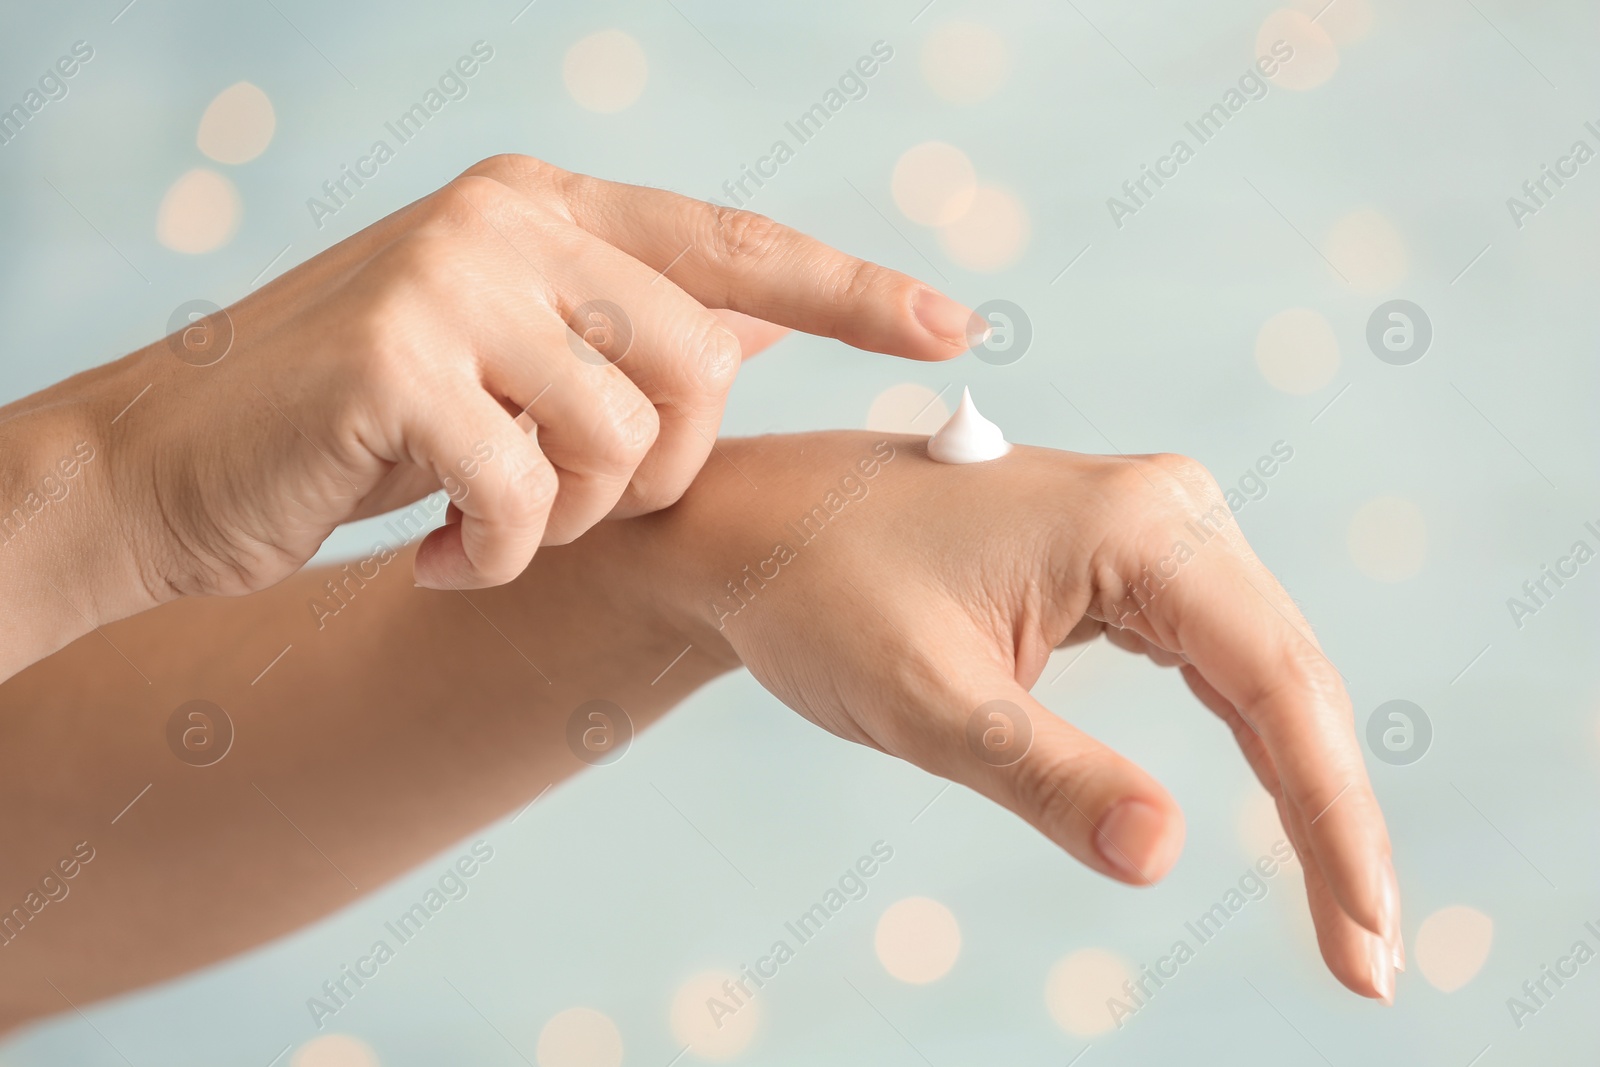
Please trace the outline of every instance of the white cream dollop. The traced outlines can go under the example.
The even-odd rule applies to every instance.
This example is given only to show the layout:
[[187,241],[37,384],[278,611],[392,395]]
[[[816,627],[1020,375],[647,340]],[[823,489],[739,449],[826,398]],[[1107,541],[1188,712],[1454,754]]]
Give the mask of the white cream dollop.
[[929,438],[927,447],[930,458],[938,462],[950,464],[977,463],[996,459],[1008,453],[1011,447],[1006,441],[1000,429],[978,412],[972,400],[969,389],[964,389],[959,406],[943,426]]

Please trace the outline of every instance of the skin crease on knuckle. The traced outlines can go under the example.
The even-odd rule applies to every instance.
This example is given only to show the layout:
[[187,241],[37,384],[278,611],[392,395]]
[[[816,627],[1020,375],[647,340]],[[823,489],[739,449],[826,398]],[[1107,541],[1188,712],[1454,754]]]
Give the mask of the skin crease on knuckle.
[[714,206],[706,217],[709,233],[704,235],[704,246],[709,248],[714,258],[737,273],[753,261],[758,261],[769,255],[776,245],[782,226],[766,216],[744,210]]
[[540,522],[553,506],[559,489],[559,478],[552,465],[532,449],[522,449],[516,458],[510,458],[498,510],[493,519],[504,523],[514,529],[526,529]]
[[693,329],[688,342],[689,351],[694,354],[693,364],[697,372],[694,383],[701,395],[693,406],[699,410],[707,410],[719,413],[742,365],[742,352],[739,340],[721,321],[707,313]]
[[615,452],[609,458],[616,471],[631,475],[658,440],[660,431],[660,416],[656,408],[637,390],[618,390],[625,398],[618,401],[618,409],[609,422],[616,442]]
[[1006,791],[1016,809],[1036,821],[1044,833],[1059,844],[1064,844],[1075,835],[1068,829],[1075,825],[1084,827],[1091,837],[1101,804],[1091,796],[1093,784],[1100,770],[1099,761],[1106,754],[1086,751],[1074,754],[1045,756],[1037,748],[1011,767],[996,769],[1005,782]]
[[[862,260],[837,264],[829,291],[833,296],[832,305],[841,319],[859,314],[862,310],[875,308],[892,309],[910,307],[915,291],[921,288],[916,282],[878,264]],[[834,322],[835,329],[842,324]]]
[[503,153],[486,158],[464,172],[464,176],[483,176],[514,188],[527,186],[557,190],[574,175],[554,165],[534,157],[515,153]]

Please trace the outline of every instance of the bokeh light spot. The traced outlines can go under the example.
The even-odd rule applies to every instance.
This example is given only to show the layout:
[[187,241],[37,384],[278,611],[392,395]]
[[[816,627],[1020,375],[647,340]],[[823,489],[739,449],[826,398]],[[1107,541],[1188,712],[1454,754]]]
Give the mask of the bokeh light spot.
[[1065,956],[1051,968],[1046,982],[1045,999],[1050,1014],[1062,1029],[1078,1037],[1093,1037],[1115,1028],[1115,1017],[1107,1002],[1113,998],[1126,999],[1123,983],[1131,980],[1133,972],[1130,966],[1115,954],[1099,948],[1086,948]]
[[1381,292],[1391,289],[1405,279],[1408,273],[1408,256],[1405,241],[1387,218],[1373,209],[1360,209],[1339,219],[1329,231],[1324,243],[1324,253],[1350,286],[1362,292]]
[[356,1038],[346,1034],[332,1033],[313,1038],[298,1048],[290,1058],[290,1067],[380,1067],[378,1056],[368,1045]]
[[240,214],[240,199],[234,184],[218,172],[197,167],[180,176],[167,191],[158,210],[157,237],[163,245],[175,251],[188,254],[202,254],[215,250],[228,242],[237,230]]
[[1256,362],[1262,374],[1275,389],[1294,395],[1307,395],[1324,387],[1332,380],[1340,365],[1340,351],[1337,338],[1328,320],[1317,311],[1304,308],[1291,308],[1273,315],[1258,330],[1254,351]]
[[1013,264],[1022,254],[1028,243],[1030,231],[1029,219],[1021,201],[1008,191],[993,186],[980,186],[969,210],[956,221],[941,228],[938,234],[939,243],[947,255],[958,265],[977,272],[995,272]]
[[[1270,13],[1257,32],[1255,50],[1257,57],[1269,57],[1278,60],[1277,68],[1270,80],[1275,85],[1292,90],[1303,91],[1322,85],[1330,79],[1339,66],[1339,50],[1327,31],[1303,11],[1285,8]],[[1293,51],[1284,58],[1285,49]]]
[[977,178],[972,162],[962,150],[944,142],[930,141],[908,148],[898,159],[891,178],[891,191],[895,204],[907,218],[923,226],[942,226],[951,224],[964,216],[971,208],[977,195]]
[[563,1011],[552,1017],[541,1030],[536,1049],[536,1057],[539,1067],[621,1067],[624,1055],[624,1047],[620,1032],[611,1018],[599,1011],[585,1007],[575,1007]]
[[927,984],[942,978],[954,965],[962,948],[960,927],[953,913],[940,902],[921,896],[902,899],[889,907],[879,919],[874,936],[874,948],[879,961],[893,977],[911,984]]
[[745,998],[735,987],[730,991],[729,987],[738,976],[727,972],[708,972],[690,978],[679,987],[671,1004],[669,1020],[672,1033],[680,1046],[688,1046],[693,1054],[703,1059],[722,1061],[732,1059],[747,1048],[755,1036],[760,1020],[761,1003],[757,1000]]
[[272,141],[276,126],[274,107],[265,92],[252,83],[241,81],[225,89],[214,98],[201,117],[197,135],[197,145],[202,152],[213,160],[228,164],[243,164],[261,155]]
[[1418,929],[1412,953],[1423,976],[1441,992],[1452,992],[1463,987],[1477,975],[1486,961],[1492,944],[1494,925],[1490,916],[1469,906],[1457,905],[1443,908],[1429,915]]
[[648,80],[648,61],[641,45],[631,36],[617,29],[606,29],[582,38],[568,49],[563,63],[563,80],[568,93],[582,108],[599,113],[616,113],[635,103],[641,95]]
[[877,432],[930,435],[947,421],[951,411],[935,390],[917,383],[903,383],[888,387],[874,399],[867,414],[866,429]]

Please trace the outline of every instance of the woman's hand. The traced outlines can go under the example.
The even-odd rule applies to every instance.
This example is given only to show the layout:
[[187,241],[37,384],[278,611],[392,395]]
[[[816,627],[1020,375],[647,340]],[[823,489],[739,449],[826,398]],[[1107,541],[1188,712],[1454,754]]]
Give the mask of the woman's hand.
[[683,626],[697,647],[736,657],[782,701],[834,734],[890,753],[977,790],[1020,815],[1088,866],[1129,884],[1150,884],[1168,872],[1182,847],[1184,819],[1170,795],[1143,770],[1058,718],[1029,695],[1052,648],[1103,633],[1114,643],[1180,669],[1193,692],[1231,728],[1256,774],[1273,795],[1300,858],[1323,955],[1336,977],[1357,993],[1389,1000],[1402,958],[1397,891],[1386,830],[1355,740],[1345,688],[1296,606],[1247,546],[1213,480],[1197,463],[1177,456],[1100,457],[1021,447],[1000,460],[958,467],[931,462],[921,439],[838,433],[724,442],[721,447],[738,472],[714,464],[676,508],[641,521],[667,541],[667,556],[698,561],[670,581],[677,601],[692,605]]
[[106,422],[148,384],[148,393],[123,417],[116,448],[106,450],[135,513],[128,521],[154,595],[238,594],[266,587],[301,567],[338,523],[391,510],[444,486],[453,498],[447,526],[429,535],[416,559],[416,580],[432,588],[474,588],[504,583],[522,571],[540,544],[568,543],[607,515],[630,516],[666,506],[679,498],[709,454],[747,339],[775,335],[768,323],[831,336],[859,347],[922,360],[949,359],[965,350],[968,310],[905,275],[858,260],[763,217],[663,192],[572,174],[528,157],[502,156],[479,164],[437,192],[364,230],[220,313],[212,314],[120,363],[112,385],[94,376]]
[[[1208,477],[1175,457],[1103,458],[1021,447],[993,463],[950,468],[926,460],[921,439],[836,433],[721,441],[715,459],[674,508],[601,526],[573,544],[542,550],[517,582],[461,595],[414,588],[407,550],[353,565],[309,569],[250,598],[189,598],[104,628],[0,687],[0,807],[34,812],[8,825],[6,861],[19,871],[47,869],[65,843],[89,838],[105,857],[71,900],[72,922],[42,921],[3,951],[13,965],[0,970],[0,1028],[123,992],[247,950],[343,907],[492,820],[523,810],[554,782],[590,768],[568,733],[574,711],[596,697],[619,703],[640,731],[693,690],[743,662],[782,699],[828,729],[962,782],[1011,808],[1094,869],[1135,885],[1162,877],[1179,850],[1183,822],[1170,796],[1145,774],[1028,697],[1052,646],[1098,632],[1182,667],[1195,691],[1229,723],[1279,807],[1301,857],[1325,956],[1343,982],[1368,996],[1393,988],[1386,964],[1399,927],[1385,832],[1351,735],[1345,694],[1298,613],[1243,545]],[[199,695],[228,711],[239,740],[203,774],[168,749],[174,710]],[[151,781],[149,795],[108,831],[105,822]],[[72,506],[103,457],[91,461],[59,508]]]

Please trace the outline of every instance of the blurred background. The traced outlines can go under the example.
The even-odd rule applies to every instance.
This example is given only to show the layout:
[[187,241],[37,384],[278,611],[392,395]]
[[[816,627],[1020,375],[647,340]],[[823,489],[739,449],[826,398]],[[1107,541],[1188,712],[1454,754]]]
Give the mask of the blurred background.
[[[1152,769],[1188,811],[1186,855],[1162,886],[1136,892],[1092,874],[975,794],[817,731],[741,674],[719,680],[606,764],[311,928],[177,982],[36,1025],[0,1047],[0,1064],[382,1067],[695,1063],[1484,1064],[1595,1062],[1600,962],[1534,1001],[1522,988],[1582,942],[1600,951],[1600,562],[1558,564],[1581,541],[1600,551],[1595,284],[1600,274],[1600,15],[1593,4],[1460,0],[1113,4],[1107,0],[900,0],[365,3],[80,0],[6,8],[0,60],[0,151],[0,398],[13,399],[159,338],[185,301],[228,303],[496,152],[522,151],[579,171],[745,205],[984,306],[998,330],[988,352],[922,366],[794,336],[746,367],[724,425],[730,435],[843,427],[933,431],[966,387],[1013,440],[1074,450],[1191,453],[1232,490],[1239,523],[1300,604],[1346,677],[1395,844],[1410,961],[1392,1011],[1344,992],[1320,963],[1295,866],[1258,881],[1245,875],[1282,837],[1273,809],[1221,727],[1172,675],[1101,644],[1057,654],[1036,690],[1049,707]],[[494,851],[469,888],[319,1030],[307,1004],[479,839]],[[758,959],[878,841],[893,859],[722,1028],[710,1027],[704,1001]],[[1123,989],[1182,941],[1193,953],[1137,999]],[[365,555],[375,527],[340,530],[322,558]],[[388,126],[421,101],[431,118],[404,142]],[[1220,902],[1231,917],[1204,943],[1189,925]],[[1578,573],[1529,599],[1546,565]],[[1257,56],[1287,53],[1269,79],[1250,77]],[[463,55],[479,59],[472,77],[440,82]],[[345,167],[376,173],[330,197]]]

